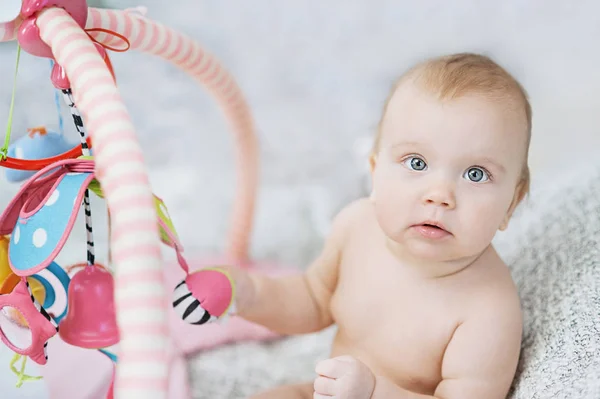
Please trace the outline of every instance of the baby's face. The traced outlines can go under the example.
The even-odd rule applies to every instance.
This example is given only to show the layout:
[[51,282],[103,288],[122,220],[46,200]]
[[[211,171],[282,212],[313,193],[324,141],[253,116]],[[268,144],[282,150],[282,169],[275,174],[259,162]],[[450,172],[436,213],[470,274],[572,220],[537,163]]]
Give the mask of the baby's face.
[[373,197],[378,221],[385,234],[403,250],[419,258],[440,261],[453,261],[478,256],[490,243],[498,229],[505,227],[517,203],[518,186],[521,179],[526,148],[526,125],[524,116],[500,103],[495,103],[475,94],[443,102],[408,82],[399,87],[390,101],[382,124],[379,150],[373,162]]

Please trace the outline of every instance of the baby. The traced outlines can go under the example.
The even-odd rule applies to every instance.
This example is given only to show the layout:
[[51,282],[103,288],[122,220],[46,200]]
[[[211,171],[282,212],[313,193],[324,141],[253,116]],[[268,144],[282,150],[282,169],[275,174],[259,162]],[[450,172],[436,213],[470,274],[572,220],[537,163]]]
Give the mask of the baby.
[[518,364],[522,331],[522,317],[518,293],[508,269],[491,244],[496,231],[506,229],[512,214],[529,189],[528,152],[531,128],[531,110],[525,91],[511,75],[487,57],[474,54],[458,54],[429,60],[412,68],[398,80],[386,103],[370,160],[373,188],[370,197],[350,204],[337,215],[321,254],[302,276],[273,278],[236,269],[228,269],[236,286],[236,315],[284,334],[314,333],[335,323],[337,330],[329,359],[316,364],[316,380],[297,385],[285,386],[260,394],[254,398],[417,399],[505,399]]

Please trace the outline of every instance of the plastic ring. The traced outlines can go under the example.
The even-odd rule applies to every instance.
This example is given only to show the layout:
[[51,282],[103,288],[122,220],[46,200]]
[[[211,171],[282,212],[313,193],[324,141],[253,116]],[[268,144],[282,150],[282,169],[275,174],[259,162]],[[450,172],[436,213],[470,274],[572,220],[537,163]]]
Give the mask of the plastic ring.
[[[62,154],[53,157],[31,160],[8,157],[4,160],[0,160],[0,167],[4,167],[17,170],[38,171],[56,162],[66,159],[73,159],[82,155],[81,144],[78,144],[72,149]],[[86,140],[89,148],[92,149],[92,143],[89,137]]]

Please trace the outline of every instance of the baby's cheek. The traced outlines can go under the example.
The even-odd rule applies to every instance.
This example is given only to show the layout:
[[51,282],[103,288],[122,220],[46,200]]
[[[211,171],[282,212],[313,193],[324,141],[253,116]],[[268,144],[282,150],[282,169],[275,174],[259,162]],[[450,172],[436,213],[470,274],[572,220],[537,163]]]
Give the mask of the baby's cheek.
[[393,196],[381,196],[377,194],[374,203],[374,207],[377,220],[384,233],[390,237],[393,237],[401,231],[403,226],[405,226],[407,217],[408,208],[406,202],[401,199],[403,198],[397,198]]
[[496,233],[502,220],[502,216],[498,210],[498,208],[490,205],[488,206],[472,207],[469,213],[462,215],[463,224],[462,229],[469,237],[469,241],[481,247],[487,246]]
[[376,218],[380,226],[386,233],[390,233],[396,223],[398,216],[399,209],[392,203],[378,199],[375,201],[374,206]]

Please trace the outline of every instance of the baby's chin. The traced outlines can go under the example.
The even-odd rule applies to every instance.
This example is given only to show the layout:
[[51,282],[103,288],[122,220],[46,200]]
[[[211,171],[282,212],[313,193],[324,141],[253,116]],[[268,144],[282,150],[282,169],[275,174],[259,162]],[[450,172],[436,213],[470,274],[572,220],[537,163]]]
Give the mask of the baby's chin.
[[457,253],[456,249],[451,245],[445,245],[435,244],[414,240],[410,240],[404,244],[406,249],[407,253],[418,260],[435,262],[437,263],[446,262],[450,262],[460,257]]
[[440,263],[453,262],[466,256],[464,252],[456,242],[451,239],[441,241],[429,240],[411,237],[398,236],[394,237],[388,235],[388,248],[400,258],[413,259],[418,262],[425,262]]

